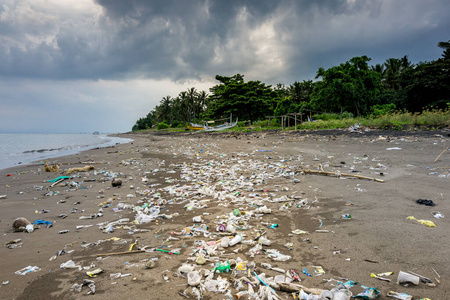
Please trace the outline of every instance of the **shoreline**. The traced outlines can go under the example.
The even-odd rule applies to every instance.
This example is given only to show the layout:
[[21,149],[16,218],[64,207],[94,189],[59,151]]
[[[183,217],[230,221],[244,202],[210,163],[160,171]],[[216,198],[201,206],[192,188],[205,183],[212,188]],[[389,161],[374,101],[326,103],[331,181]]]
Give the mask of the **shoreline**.
[[[31,153],[37,153],[41,155],[44,154],[45,157],[36,158],[36,159],[30,157],[18,162],[11,166],[0,168],[0,170],[3,170],[26,165],[38,164],[44,161],[51,161],[52,159],[56,160],[59,158],[72,155],[76,155],[78,153],[92,149],[110,147],[118,144],[127,143],[131,142],[133,140],[120,142],[120,141],[111,140],[111,141],[100,144],[95,144],[88,146],[82,146],[78,147],[74,146],[68,149],[50,149],[28,150],[20,154]],[[105,136],[105,138],[112,137],[114,138],[127,139],[126,137],[121,137],[115,134],[110,134]],[[51,152],[55,150],[59,152],[57,153]]]
[[[3,271],[0,279],[10,283],[0,287],[4,299],[80,299],[86,297],[87,287],[80,293],[68,291],[74,283],[81,283],[87,270],[59,269],[60,264],[70,259],[86,267],[92,264],[106,272],[93,279],[97,288],[95,297],[99,299],[114,298],[124,293],[137,298],[152,293],[154,299],[179,298],[178,292],[186,290],[186,279],[175,276],[179,266],[189,258],[197,240],[214,241],[218,238],[182,237],[171,234],[193,225],[192,218],[201,214],[209,232],[216,232],[218,217],[231,213],[235,208],[251,212],[256,208],[251,203],[265,204],[273,213],[247,220],[249,229],[242,231],[246,239],[253,239],[256,229],[264,229],[272,243],[270,247],[293,257],[285,262],[275,262],[262,253],[252,256],[247,255],[252,246],[243,244],[217,251],[216,256],[256,262],[256,271],[272,276],[277,273],[260,267],[262,261],[287,270],[291,265],[300,275],[304,286],[330,289],[330,285],[321,279],[345,277],[376,288],[383,293],[376,299],[386,299],[388,289],[433,299],[444,299],[450,286],[445,280],[450,274],[443,266],[450,264],[447,247],[441,241],[446,240],[449,223],[450,209],[448,190],[448,176],[450,169],[439,169],[450,165],[448,152],[437,163],[433,162],[449,139],[446,132],[387,134],[383,131],[364,134],[337,132],[260,132],[238,133],[231,132],[200,134],[179,133],[166,135],[122,133],[118,136],[135,137],[133,142],[112,146],[113,151],[103,148],[87,150],[77,154],[58,158],[64,168],[85,166],[82,162],[96,161],[95,171],[74,173],[75,177],[62,183],[78,182],[79,186],[58,185],[48,190],[49,183],[43,182],[63,174],[37,171],[37,166],[22,165],[0,171],[0,195],[7,194],[6,199],[0,199],[1,214],[2,244],[14,239],[22,238],[23,246],[15,249],[1,248]],[[138,225],[132,223],[136,214],[129,209],[118,209],[118,204],[139,206],[156,202],[171,218]],[[423,285],[406,288],[395,284],[397,272],[409,270],[434,279],[431,266],[442,276],[441,284],[433,288]],[[369,177],[383,178],[384,183],[355,179],[342,179],[328,176],[295,174],[293,179],[286,170],[309,169],[356,172]],[[138,246],[181,248],[180,256],[154,252],[111,257],[103,260],[96,260],[98,254],[125,251],[138,239]],[[24,217],[32,221],[41,218],[55,222],[53,227],[36,229],[33,233],[12,233],[9,228],[16,217]],[[102,232],[96,224],[115,221],[122,218],[130,218],[130,222],[108,234]],[[326,274],[306,278],[301,270],[321,265]],[[393,271],[390,284],[371,277],[369,273]],[[430,228],[405,218],[411,215],[419,219],[432,219],[438,227]],[[106,173],[114,173],[124,181],[121,188],[112,188]],[[98,212],[100,203],[112,199],[109,207],[103,207],[103,216],[93,219],[78,219]],[[13,273],[29,265],[39,266],[42,270],[22,276]],[[188,211],[183,207],[189,203],[186,199],[199,201],[208,207]],[[414,202],[420,198],[432,199],[437,207],[420,206]],[[64,247],[75,252],[48,260]],[[144,269],[148,258],[157,258],[155,269]],[[91,247],[80,246],[118,236],[119,241],[105,241]],[[432,218],[431,211],[441,211],[447,217],[439,220]],[[133,274],[124,278],[110,279],[110,275],[118,272]],[[308,199],[309,209],[296,205],[300,199]],[[291,234],[294,229],[309,231],[307,236]],[[177,196],[176,187],[181,188],[187,197]],[[342,214],[351,214],[352,220],[341,220]],[[203,299],[214,299],[214,294],[208,291]],[[277,228],[267,228],[263,223],[279,224]],[[287,196],[291,201],[275,202],[272,201]],[[165,270],[170,282],[166,282],[160,274]],[[283,246],[288,242],[293,242],[293,251]],[[280,210],[284,203],[293,204],[287,209]],[[211,269],[211,263],[196,268]],[[59,192],[50,196],[44,196],[48,191]],[[75,229],[81,225],[94,225],[86,228]],[[66,219],[57,218],[61,214],[68,214]],[[316,233],[319,228],[329,233]],[[70,230],[65,234],[57,234],[62,230]],[[15,174],[5,178],[7,171]],[[283,298],[289,294],[278,292]],[[233,278],[230,273],[222,277]],[[40,215],[41,210],[51,211]],[[262,182],[259,174],[265,174]]]

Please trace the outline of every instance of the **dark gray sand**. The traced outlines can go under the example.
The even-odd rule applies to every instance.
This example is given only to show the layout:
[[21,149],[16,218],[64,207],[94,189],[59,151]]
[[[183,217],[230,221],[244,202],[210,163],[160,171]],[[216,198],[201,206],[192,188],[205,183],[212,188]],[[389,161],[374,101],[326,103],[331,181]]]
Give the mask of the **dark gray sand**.
[[[107,148],[89,150],[80,154],[50,160],[61,165],[61,172],[45,172],[42,165],[22,166],[0,171],[0,195],[7,195],[0,200],[1,260],[1,282],[0,299],[184,299],[178,293],[187,290],[187,279],[177,275],[178,268],[184,263],[196,264],[189,259],[199,240],[210,242],[221,240],[219,235],[182,236],[173,234],[193,225],[193,217],[202,215],[209,232],[216,233],[217,225],[236,208],[243,212],[252,212],[262,203],[272,210],[271,214],[253,216],[236,231],[247,240],[254,240],[257,229],[263,229],[273,244],[262,249],[276,249],[292,258],[286,261],[274,261],[260,250],[253,258],[248,253],[253,246],[243,243],[224,249],[218,247],[212,257],[224,261],[238,258],[257,265],[252,271],[263,272],[269,277],[281,274],[261,267],[264,262],[285,270],[294,269],[299,273],[303,286],[330,290],[338,280],[350,279],[379,290],[382,294],[376,299],[393,299],[386,296],[388,291],[404,292],[417,298],[450,299],[450,234],[450,150],[435,160],[450,143],[448,132],[395,133],[385,132],[351,133],[343,131],[321,132],[259,133],[237,134],[232,133],[148,135],[127,134],[134,142]],[[163,213],[172,217],[143,224],[133,224],[136,214],[130,207],[159,203]],[[55,223],[50,229],[43,226],[31,233],[11,231],[12,222],[19,217],[25,217],[31,222],[41,218]],[[439,282],[434,288],[425,284],[402,286],[395,283],[399,271],[411,271]],[[179,255],[160,252],[146,252],[97,258],[99,254],[125,252],[138,239],[136,248],[181,249]],[[74,177],[51,188],[46,181],[64,175],[62,170],[74,167],[84,167],[91,164],[96,170],[72,173]],[[368,180],[300,173],[302,169],[335,172],[381,179],[384,183]],[[83,287],[81,293],[69,291],[73,284],[82,283],[83,279],[95,280],[96,295],[86,295],[89,287]],[[131,221],[115,227],[113,233],[103,233],[98,224],[114,221],[127,217]],[[370,273],[394,272],[388,283],[371,277]],[[60,269],[60,264],[72,260],[86,269]],[[21,276],[14,273],[27,266],[37,266],[41,270]],[[314,274],[314,266],[322,266],[325,274],[309,277],[302,273],[303,268]],[[123,180],[122,187],[112,187],[108,176],[114,174]],[[409,216],[434,222],[437,227],[428,227],[414,220],[407,220]],[[203,299],[229,299],[226,295],[206,292]],[[10,249],[3,244],[21,238],[22,247]],[[436,203],[434,207],[417,204],[416,199],[428,199]],[[203,207],[186,210],[185,205],[194,199]],[[103,216],[95,219],[79,219],[96,213],[103,206]],[[95,278],[90,278],[85,274],[98,268],[104,271]],[[150,258],[158,258],[154,268],[146,270],[145,266]],[[213,270],[214,260],[196,268]],[[281,299],[294,299],[291,294],[278,291]],[[235,278],[231,272],[213,276],[231,279]],[[51,259],[61,249],[73,252]],[[121,278],[110,278],[113,273],[132,274]],[[441,212],[445,217],[441,219],[434,218],[431,212]],[[291,234],[297,228],[310,234]],[[299,206],[301,199],[307,199],[307,205]],[[342,220],[344,214],[350,214],[352,219]],[[271,229],[263,223],[279,225]],[[78,225],[94,225],[76,230]],[[286,243],[293,243],[292,250],[285,247]],[[189,299],[196,299],[188,288]],[[57,218],[61,214],[67,214],[66,219]],[[238,291],[231,287],[233,298]],[[110,206],[101,204],[109,200]],[[85,246],[98,241],[97,245]]]

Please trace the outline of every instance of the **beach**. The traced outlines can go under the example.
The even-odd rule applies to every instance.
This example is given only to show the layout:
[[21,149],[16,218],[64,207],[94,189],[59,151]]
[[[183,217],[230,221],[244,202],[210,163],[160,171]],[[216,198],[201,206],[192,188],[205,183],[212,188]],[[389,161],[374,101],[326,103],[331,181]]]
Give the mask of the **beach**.
[[[253,281],[251,275],[265,273],[266,278],[286,274],[264,268],[261,264],[266,263],[286,271],[295,269],[305,287],[329,290],[339,282],[355,281],[367,287],[374,287],[381,293],[377,299],[393,299],[386,296],[388,291],[405,292],[417,299],[450,299],[450,257],[449,253],[450,197],[450,151],[444,151],[450,144],[449,131],[424,132],[331,130],[327,131],[184,133],[123,134],[119,136],[134,139],[130,143],[88,150],[74,155],[49,159],[51,163],[59,165],[59,172],[46,172],[41,164],[22,165],[0,171],[0,202],[1,258],[0,299],[170,299],[197,298],[179,271],[183,263],[196,264],[193,260],[205,250],[206,264],[196,266],[194,270],[212,270],[217,262],[244,261],[248,267],[243,273]],[[219,230],[219,225],[227,225],[234,217],[238,218],[233,235],[242,235],[243,242],[226,248],[220,247],[220,241],[228,236]],[[41,225],[32,232],[12,232],[12,222],[21,216],[32,222],[39,219],[52,222],[52,228]],[[395,282],[400,271],[410,271],[430,279],[436,286],[410,284],[406,287]],[[225,279],[234,300],[238,291],[234,285],[243,274],[233,271],[213,275]],[[137,211],[148,210],[158,206],[158,217],[146,223],[136,221]],[[82,284],[83,279],[94,280],[96,294],[88,296],[89,286],[83,286],[81,292],[69,290],[76,284]],[[230,299],[225,293],[205,291],[202,299]],[[256,250],[258,233],[272,242]],[[20,275],[14,273],[28,266],[37,266],[40,270]],[[377,274],[393,271],[386,282],[370,276]],[[66,169],[93,166],[91,170],[65,174]],[[20,238],[21,246],[10,249],[4,244]],[[291,293],[276,291],[280,299],[294,299]],[[111,185],[111,178],[120,178],[123,184],[117,188]],[[61,265],[70,260],[79,267],[61,269]],[[50,181],[60,176],[70,176],[54,186]],[[431,200],[436,206],[417,204],[418,199]],[[103,271],[91,279],[86,273],[98,269]],[[419,220],[431,220],[437,227],[428,227]],[[275,260],[269,254],[278,252],[282,260]],[[358,286],[350,289],[355,294],[364,289]],[[194,217],[200,217],[202,223],[193,223]],[[435,219],[436,211],[446,217]],[[150,261],[154,261],[154,267],[148,267]],[[262,212],[265,205],[270,212]]]

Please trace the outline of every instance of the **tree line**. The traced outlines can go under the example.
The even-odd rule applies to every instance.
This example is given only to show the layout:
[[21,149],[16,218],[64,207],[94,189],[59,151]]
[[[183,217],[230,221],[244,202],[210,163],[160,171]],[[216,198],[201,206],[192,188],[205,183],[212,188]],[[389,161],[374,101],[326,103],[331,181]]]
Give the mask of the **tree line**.
[[401,58],[389,58],[382,64],[368,66],[371,59],[366,56],[354,57],[348,61],[327,69],[319,68],[315,80],[296,81],[288,86],[280,83],[275,86],[267,85],[260,81],[244,81],[244,75],[238,74],[230,77],[218,75],[214,78],[220,83],[210,88],[209,93],[192,88],[181,92],[174,98],[170,96],[163,97],[158,105],[144,117],[137,120],[132,130],[150,129],[154,124],[164,123],[172,127],[183,127],[188,122],[203,120],[215,120],[227,117],[231,114],[241,120],[255,121],[265,119],[266,116],[280,116],[289,113],[311,111],[338,113],[357,116],[365,116],[385,114],[396,110],[414,112],[420,112],[424,109],[431,107],[446,109],[450,106],[450,41],[437,43],[443,50],[442,56],[435,61],[412,64],[406,55]]

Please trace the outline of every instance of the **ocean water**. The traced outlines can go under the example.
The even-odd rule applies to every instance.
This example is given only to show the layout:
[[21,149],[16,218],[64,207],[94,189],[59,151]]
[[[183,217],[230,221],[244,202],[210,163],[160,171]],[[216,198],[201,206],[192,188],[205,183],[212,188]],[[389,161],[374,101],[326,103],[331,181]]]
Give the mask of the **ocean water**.
[[113,137],[109,137],[105,135],[81,134],[0,134],[0,169],[3,169],[46,159],[73,154],[86,150],[98,147],[105,147],[132,141],[131,139]]

